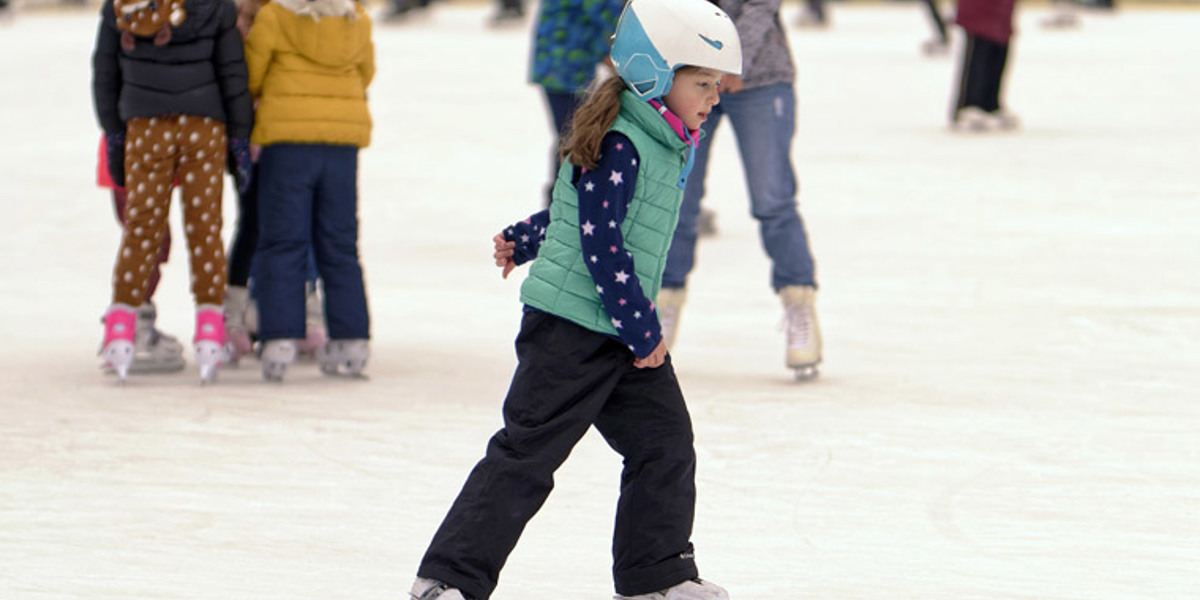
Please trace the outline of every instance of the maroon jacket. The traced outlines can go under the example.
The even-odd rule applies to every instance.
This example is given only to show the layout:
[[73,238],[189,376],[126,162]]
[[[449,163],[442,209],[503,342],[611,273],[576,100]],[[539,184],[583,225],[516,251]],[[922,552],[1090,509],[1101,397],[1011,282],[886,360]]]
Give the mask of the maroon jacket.
[[1015,0],[958,0],[957,4],[956,23],[963,27],[968,33],[994,41],[1001,44],[1008,44],[1013,32],[1013,17]]

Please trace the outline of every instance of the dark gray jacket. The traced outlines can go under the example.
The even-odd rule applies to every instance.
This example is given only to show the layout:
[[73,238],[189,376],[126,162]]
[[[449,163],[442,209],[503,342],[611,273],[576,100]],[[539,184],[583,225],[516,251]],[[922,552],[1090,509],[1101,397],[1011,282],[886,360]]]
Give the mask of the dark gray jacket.
[[795,83],[795,70],[790,49],[779,15],[781,0],[718,0],[718,6],[729,15],[735,24],[742,43],[743,61],[742,79],[746,88],[755,88],[777,83]]
[[116,26],[112,0],[106,0],[101,10],[101,19],[93,59],[93,95],[98,120],[106,133],[124,132],[128,119],[178,114],[213,118],[225,123],[227,136],[248,139],[253,123],[253,103],[247,88],[247,70],[243,52],[243,42],[236,27],[236,8],[231,0],[186,0],[184,7],[188,16],[177,28],[173,26],[171,40],[163,46],[155,46],[151,38],[135,37],[136,43],[130,52],[120,46],[121,33]]

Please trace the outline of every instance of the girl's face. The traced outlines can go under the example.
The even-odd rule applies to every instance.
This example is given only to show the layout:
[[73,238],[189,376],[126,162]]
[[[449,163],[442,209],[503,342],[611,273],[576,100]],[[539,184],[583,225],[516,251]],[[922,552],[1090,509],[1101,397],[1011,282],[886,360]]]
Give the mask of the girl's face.
[[664,103],[670,111],[680,118],[688,129],[693,130],[700,128],[708,116],[713,106],[719,103],[719,86],[723,73],[717,70],[708,68],[682,68],[675,73],[674,80],[670,90],[663,98]]

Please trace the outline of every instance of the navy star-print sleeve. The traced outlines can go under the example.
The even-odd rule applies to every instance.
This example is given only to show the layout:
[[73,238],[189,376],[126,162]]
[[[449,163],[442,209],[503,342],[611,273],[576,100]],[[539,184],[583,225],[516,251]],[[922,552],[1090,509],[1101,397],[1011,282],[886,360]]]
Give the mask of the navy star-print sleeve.
[[536,258],[541,244],[544,240],[546,229],[550,221],[550,214],[548,208],[535,214],[523,221],[504,229],[504,236],[507,241],[516,242],[514,249],[513,262],[517,265],[521,265]]
[[625,248],[620,227],[633,196],[638,171],[639,155],[630,140],[623,134],[611,131],[603,138],[598,167],[579,173],[575,184],[578,192],[580,233],[585,262],[607,311],[620,338],[638,358],[644,358],[654,350],[662,339],[659,322],[651,299],[646,297],[635,273],[633,256]]

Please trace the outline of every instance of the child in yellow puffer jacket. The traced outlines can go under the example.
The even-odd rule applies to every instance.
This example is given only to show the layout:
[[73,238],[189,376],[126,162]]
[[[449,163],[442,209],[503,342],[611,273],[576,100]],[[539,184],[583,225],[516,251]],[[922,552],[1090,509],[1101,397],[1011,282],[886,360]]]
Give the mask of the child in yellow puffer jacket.
[[250,28],[245,44],[250,91],[258,103],[251,143],[262,148],[258,155],[260,237],[258,242],[256,280],[263,377],[279,381],[296,357],[297,342],[305,338],[305,287],[307,254],[312,248],[323,284],[329,342],[317,352],[324,373],[360,375],[368,358],[369,318],[362,268],[358,257],[357,186],[358,149],[369,145],[372,124],[365,95],[375,71],[370,18],[361,5],[351,0],[273,0],[262,7]]

